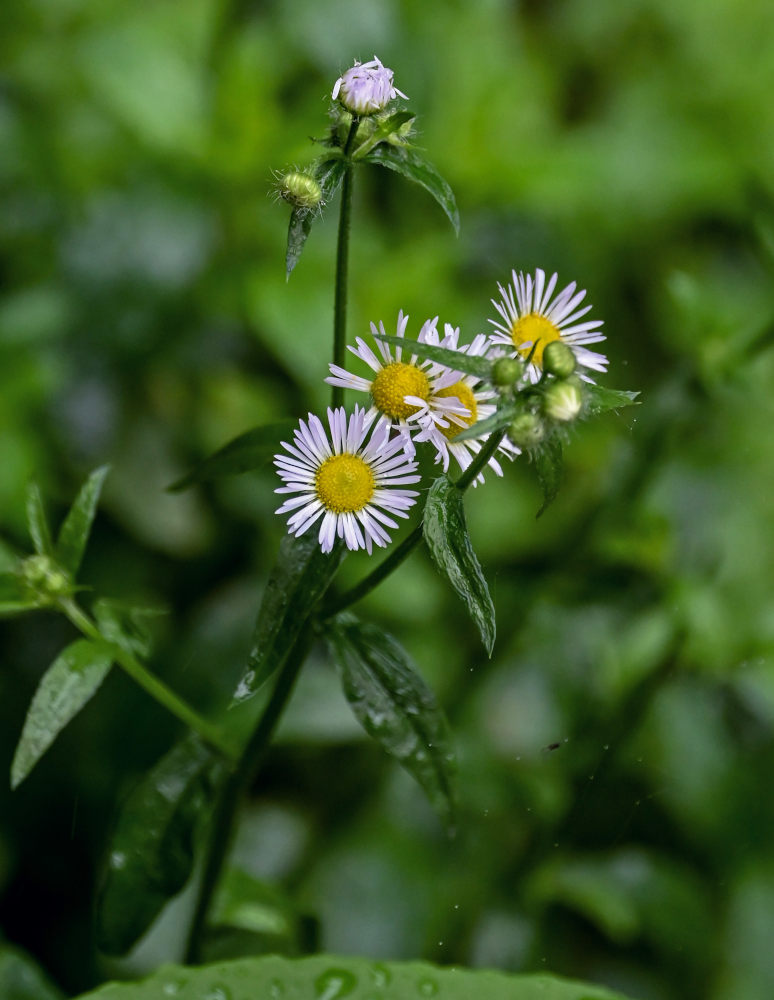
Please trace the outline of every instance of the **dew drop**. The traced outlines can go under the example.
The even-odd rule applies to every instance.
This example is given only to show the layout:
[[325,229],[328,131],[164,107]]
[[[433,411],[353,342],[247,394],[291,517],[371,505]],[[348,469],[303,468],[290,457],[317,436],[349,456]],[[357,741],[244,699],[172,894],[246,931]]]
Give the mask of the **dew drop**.
[[419,993],[424,997],[434,997],[438,992],[439,988],[437,983],[431,979],[424,979],[419,982],[418,987]]
[[232,1000],[232,995],[230,990],[225,986],[221,984],[214,984],[205,995],[204,1000]]
[[178,993],[187,982],[186,978],[181,978],[174,980],[170,980],[164,983],[162,987],[162,994],[166,997],[176,996]]
[[386,966],[379,964],[375,964],[371,970],[374,985],[378,988],[383,988],[389,985],[391,981],[391,974],[389,970]]
[[279,1000],[283,996],[285,991],[282,982],[277,979],[272,979],[269,984],[269,994],[270,1000]]
[[350,994],[357,987],[357,981],[354,975],[345,969],[330,968],[322,973],[315,982],[316,1000],[337,1000]]

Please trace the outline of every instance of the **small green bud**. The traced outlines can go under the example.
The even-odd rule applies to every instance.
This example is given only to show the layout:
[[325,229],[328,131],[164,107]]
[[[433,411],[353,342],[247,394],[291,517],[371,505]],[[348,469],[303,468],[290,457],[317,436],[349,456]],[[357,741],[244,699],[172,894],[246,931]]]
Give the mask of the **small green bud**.
[[29,596],[36,599],[41,603],[49,603],[57,598],[67,594],[71,591],[71,582],[67,574],[48,556],[37,554],[29,557],[22,562],[19,571],[22,583]]
[[280,196],[295,207],[311,211],[319,206],[322,201],[322,189],[316,179],[309,174],[297,171],[290,171],[283,175],[280,182],[279,191]]
[[558,422],[569,422],[576,418],[582,409],[584,398],[582,384],[578,378],[570,378],[565,380],[552,382],[546,389],[543,395],[543,411],[549,418]]
[[576,357],[570,346],[560,340],[554,340],[545,346],[542,359],[543,371],[559,378],[568,378],[576,369]]
[[514,445],[522,449],[533,448],[540,444],[545,436],[545,426],[543,421],[537,413],[525,412],[517,416],[510,424],[507,433],[508,437]]
[[492,380],[495,385],[501,388],[505,388],[514,384],[522,377],[524,370],[523,364],[519,359],[503,357],[497,360],[494,364],[492,370]]

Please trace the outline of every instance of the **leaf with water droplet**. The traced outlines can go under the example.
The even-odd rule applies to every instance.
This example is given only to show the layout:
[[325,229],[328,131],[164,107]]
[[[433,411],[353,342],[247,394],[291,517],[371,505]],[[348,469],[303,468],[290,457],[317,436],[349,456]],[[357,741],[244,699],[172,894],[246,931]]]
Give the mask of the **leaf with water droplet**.
[[0,943],[0,1000],[63,1000],[63,995],[48,979],[42,969],[22,950],[8,944]]
[[326,624],[326,636],[342,680],[344,692],[358,720],[368,733],[375,739],[415,777],[446,824],[452,827],[454,810],[453,759],[448,722],[433,693],[421,677],[406,652],[393,637],[374,625],[360,623],[352,615],[342,615]]

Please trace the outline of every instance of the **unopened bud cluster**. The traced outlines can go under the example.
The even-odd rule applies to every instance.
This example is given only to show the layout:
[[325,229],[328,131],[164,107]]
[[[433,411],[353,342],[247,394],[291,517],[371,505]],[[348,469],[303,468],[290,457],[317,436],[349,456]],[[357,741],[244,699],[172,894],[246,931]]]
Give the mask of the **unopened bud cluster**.
[[67,595],[72,589],[72,583],[68,575],[48,556],[37,554],[29,557],[22,562],[18,571],[22,585],[28,597],[43,605],[52,603],[57,599]]

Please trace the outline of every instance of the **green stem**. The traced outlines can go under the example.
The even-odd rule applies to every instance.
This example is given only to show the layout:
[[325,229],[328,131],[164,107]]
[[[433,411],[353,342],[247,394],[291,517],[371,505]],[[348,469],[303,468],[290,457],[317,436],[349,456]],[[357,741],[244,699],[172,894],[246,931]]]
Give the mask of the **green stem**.
[[312,631],[308,626],[302,632],[292,649],[281,671],[269,702],[262,715],[259,723],[229,779],[222,790],[211,826],[206,860],[188,939],[185,964],[195,964],[201,960],[201,948],[213,895],[217,886],[233,837],[234,820],[243,798],[263,760],[277,725],[289,699],[311,643]]
[[225,737],[218,727],[204,718],[170,689],[165,683],[152,674],[129,652],[115,642],[111,642],[104,637],[97,626],[72,598],[65,598],[60,603],[61,609],[75,627],[87,637],[107,648],[113,658],[137,684],[187,726],[198,734],[211,746],[231,761],[236,759],[235,749]]
[[[405,560],[423,536],[423,524],[421,521],[412,531],[375,569],[349,590],[325,603],[321,617],[325,619],[332,617],[363,598],[373,590]],[[457,488],[464,492],[475,480],[478,475],[496,451],[505,434],[505,429],[491,435],[468,467],[455,481]]]
[[[353,164],[349,157],[359,125],[359,118],[354,115],[342,154],[346,162],[342,185],[336,260],[334,310],[333,363],[340,367],[344,366],[346,347],[346,322],[349,240],[351,225],[352,191],[353,187]],[[340,386],[332,386],[331,407],[343,406],[344,389]]]

